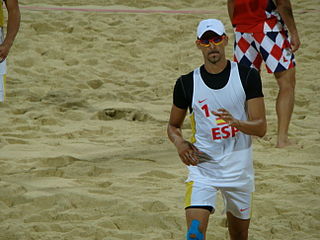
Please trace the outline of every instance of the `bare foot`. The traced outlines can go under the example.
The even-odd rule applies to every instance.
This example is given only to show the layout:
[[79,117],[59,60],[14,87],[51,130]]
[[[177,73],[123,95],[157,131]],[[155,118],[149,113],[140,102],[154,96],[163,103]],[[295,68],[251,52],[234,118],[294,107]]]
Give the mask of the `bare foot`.
[[287,139],[288,140],[282,141],[278,140],[277,145],[276,143],[276,148],[284,148],[290,146],[296,146],[298,145],[296,141]]

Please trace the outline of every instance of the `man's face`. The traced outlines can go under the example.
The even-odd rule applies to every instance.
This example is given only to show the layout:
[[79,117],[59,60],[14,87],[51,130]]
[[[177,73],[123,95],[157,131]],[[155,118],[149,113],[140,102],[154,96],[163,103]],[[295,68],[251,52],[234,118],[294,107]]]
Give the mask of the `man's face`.
[[202,51],[205,61],[207,61],[213,64],[217,64],[220,60],[225,58],[225,47],[227,44],[227,36],[223,35],[224,36],[220,36],[215,33],[211,31],[207,31],[209,32],[204,33],[200,40],[196,40],[197,47]]

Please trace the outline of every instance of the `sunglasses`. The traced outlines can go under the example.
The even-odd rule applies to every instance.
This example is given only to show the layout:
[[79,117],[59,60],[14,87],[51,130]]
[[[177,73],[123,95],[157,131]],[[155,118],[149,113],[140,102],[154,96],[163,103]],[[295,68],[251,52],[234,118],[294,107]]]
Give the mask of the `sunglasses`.
[[206,47],[210,47],[210,43],[211,43],[216,46],[221,45],[219,44],[223,44],[222,43],[225,38],[224,34],[223,36],[216,36],[210,39],[200,40],[202,39],[197,40],[197,41],[201,46]]

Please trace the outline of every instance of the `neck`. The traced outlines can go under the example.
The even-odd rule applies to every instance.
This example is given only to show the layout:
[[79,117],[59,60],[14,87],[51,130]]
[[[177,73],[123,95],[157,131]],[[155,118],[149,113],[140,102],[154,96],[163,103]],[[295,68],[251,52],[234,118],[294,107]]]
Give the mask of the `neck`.
[[225,58],[220,61],[214,64],[208,61],[205,62],[204,66],[207,72],[214,74],[215,74],[219,73],[223,71],[227,65],[228,60]]

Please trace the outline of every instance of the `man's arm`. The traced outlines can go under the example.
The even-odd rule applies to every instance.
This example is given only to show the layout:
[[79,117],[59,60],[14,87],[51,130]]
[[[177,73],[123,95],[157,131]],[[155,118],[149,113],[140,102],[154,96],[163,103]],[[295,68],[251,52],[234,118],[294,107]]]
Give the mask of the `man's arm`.
[[174,105],[172,105],[171,114],[170,113],[170,118],[167,129],[167,133],[170,140],[175,146],[180,157],[183,163],[187,165],[195,165],[199,162],[195,154],[199,152],[197,148],[192,144],[184,139],[183,137],[181,128],[184,121],[186,115],[187,109],[183,109],[179,108]]
[[276,0],[277,8],[278,11],[282,18],[284,22],[288,28],[290,34],[291,40],[290,45],[291,43],[292,52],[295,52],[300,46],[300,41],[298,33],[294,19],[292,8],[290,0]]
[[228,6],[228,12],[231,23],[232,23],[233,16],[234,10],[234,0],[228,0],[227,4]]
[[13,43],[20,26],[20,12],[18,2],[18,0],[5,0],[6,7],[8,12],[8,17],[7,32],[4,41],[0,46],[0,60],[4,60],[6,58]]
[[267,126],[265,114],[265,108],[263,96],[258,98],[254,98],[247,101],[248,113],[248,119],[247,121],[243,121],[236,119],[225,109],[218,109],[218,112],[211,112],[215,115],[220,117],[225,121],[231,126],[235,127],[242,132],[249,135],[253,135],[257,136],[262,137],[265,135]]

